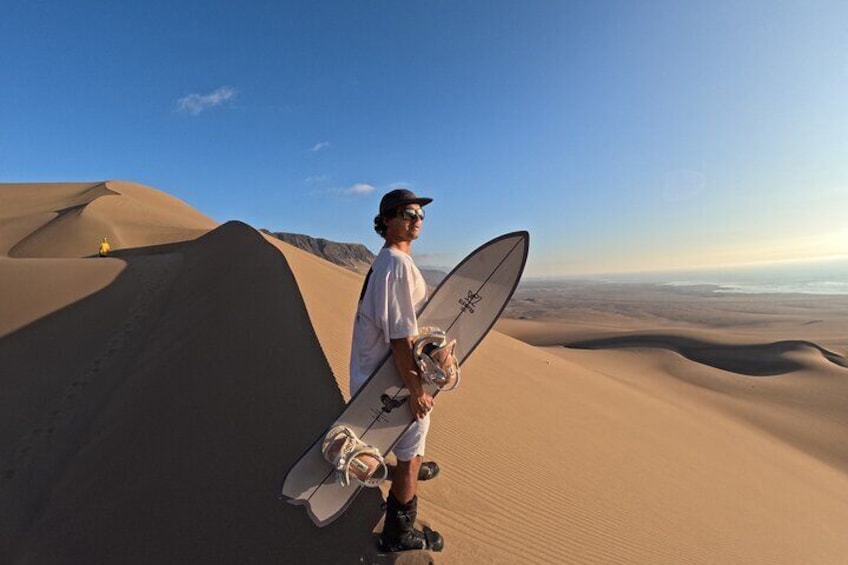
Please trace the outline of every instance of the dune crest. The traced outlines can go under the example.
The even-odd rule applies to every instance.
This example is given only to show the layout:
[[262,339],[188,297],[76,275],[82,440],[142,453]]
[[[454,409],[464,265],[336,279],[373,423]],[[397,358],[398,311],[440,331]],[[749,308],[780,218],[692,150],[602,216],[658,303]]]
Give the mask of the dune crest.
[[98,183],[56,183],[0,184],[0,204],[3,210],[0,220],[0,249],[8,256],[17,258],[84,257],[96,254],[100,240],[107,236],[115,250],[194,239],[216,226],[215,222],[174,197],[149,187],[121,181],[107,181]]
[[769,376],[785,374],[810,367],[795,353],[817,353],[819,358],[844,368],[848,367],[848,361],[842,356],[811,342],[800,340],[789,340],[760,344],[724,344],[677,335],[665,334],[629,334],[620,336],[565,343],[566,347],[582,349],[658,348],[673,351],[692,361],[726,371],[749,376]]

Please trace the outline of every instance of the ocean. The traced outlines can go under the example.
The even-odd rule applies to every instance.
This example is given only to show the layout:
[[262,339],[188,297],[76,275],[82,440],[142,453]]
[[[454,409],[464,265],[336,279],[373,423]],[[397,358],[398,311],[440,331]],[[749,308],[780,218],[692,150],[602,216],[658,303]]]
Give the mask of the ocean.
[[766,294],[782,294],[787,293],[825,295],[848,295],[848,259],[810,261],[716,269],[613,275],[598,277],[594,279],[618,283],[648,283],[673,286],[698,286],[715,287],[712,292],[723,293]]

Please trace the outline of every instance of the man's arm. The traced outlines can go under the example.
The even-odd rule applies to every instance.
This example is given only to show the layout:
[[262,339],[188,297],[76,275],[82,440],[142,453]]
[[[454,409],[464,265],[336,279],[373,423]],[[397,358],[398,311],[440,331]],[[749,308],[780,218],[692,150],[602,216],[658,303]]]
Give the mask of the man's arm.
[[424,390],[422,384],[418,369],[415,363],[413,355],[414,337],[391,339],[391,346],[392,356],[397,370],[410,394],[410,408],[416,419],[421,419],[431,410],[434,404],[434,398]]

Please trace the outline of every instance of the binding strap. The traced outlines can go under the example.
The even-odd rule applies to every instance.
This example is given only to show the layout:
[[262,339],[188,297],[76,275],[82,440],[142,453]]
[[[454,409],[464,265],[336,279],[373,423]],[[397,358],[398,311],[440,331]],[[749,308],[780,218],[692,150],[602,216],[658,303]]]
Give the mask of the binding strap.
[[457,387],[460,381],[461,376],[459,364],[455,352],[457,343],[455,339],[449,339],[445,332],[436,327],[425,326],[421,328],[413,344],[413,355],[419,370],[421,378],[426,382],[435,386],[442,391],[448,391]]
[[340,485],[348,486],[353,479],[362,486],[371,488],[376,487],[388,477],[388,468],[379,450],[362,442],[351,429],[346,426],[341,425],[333,428],[326,434],[322,447],[323,456],[336,469],[336,478]]

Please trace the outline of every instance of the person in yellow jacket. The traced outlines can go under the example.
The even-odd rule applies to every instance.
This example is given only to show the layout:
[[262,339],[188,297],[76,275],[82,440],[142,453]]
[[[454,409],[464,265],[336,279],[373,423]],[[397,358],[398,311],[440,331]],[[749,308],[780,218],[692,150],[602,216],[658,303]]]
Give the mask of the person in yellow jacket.
[[100,244],[99,253],[100,257],[106,257],[111,250],[111,248],[107,237],[104,237]]

